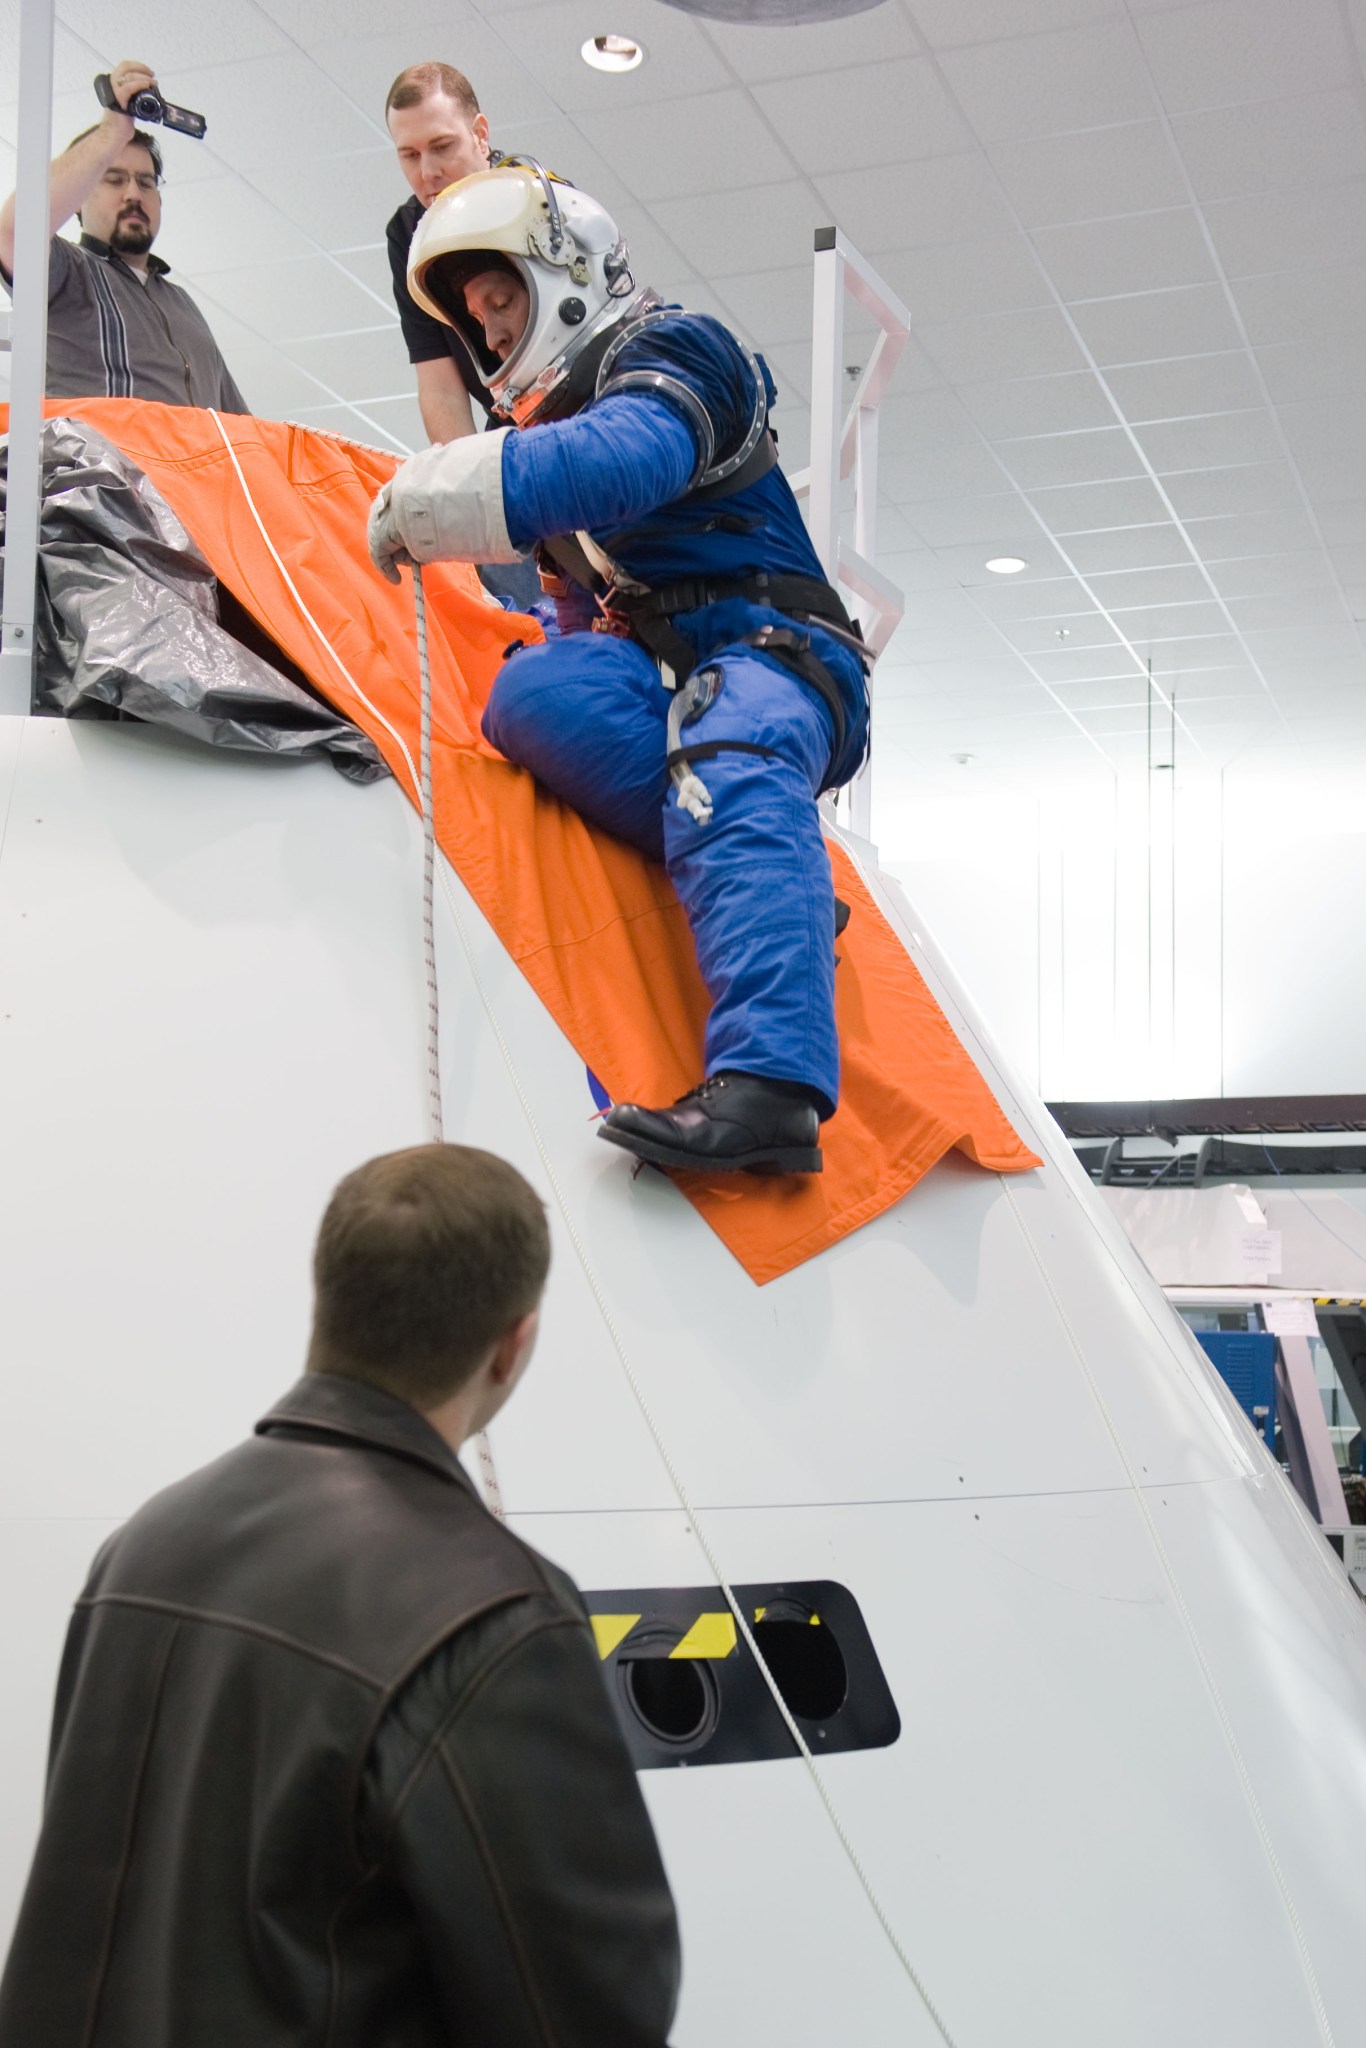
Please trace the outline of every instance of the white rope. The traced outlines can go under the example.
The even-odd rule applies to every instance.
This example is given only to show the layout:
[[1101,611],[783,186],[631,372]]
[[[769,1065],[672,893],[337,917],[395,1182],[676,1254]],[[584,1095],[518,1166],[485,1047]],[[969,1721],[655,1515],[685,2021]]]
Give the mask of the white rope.
[[[732,1587],[698,1519],[689,1494],[656,1423],[577,1228],[505,1036],[490,1003],[458,904],[443,866],[440,879],[473,982],[511,1080],[569,1236],[637,1406],[703,1556],[736,1621],[738,1632],[752,1655],[813,1784],[833,1830],[895,1956],[946,2048],[955,2048],[954,2041],[899,1938],[834,1805],[818,1765],[761,1652]],[[359,700],[395,739],[408,765],[423,820],[423,945],[428,997],[426,1040],[429,1126],[434,1143],[443,1141],[443,1122],[439,1067],[439,994],[436,974],[433,913],[435,849],[430,750],[431,690],[424,596],[420,568],[414,564],[414,592],[421,691],[420,772],[414,770],[409,748],[358,687],[313,618],[267,534],[230,441],[216,412],[212,414],[258,528],[304,618]],[[506,1518],[486,1433],[475,1438],[485,1495],[493,1514]]]
[[409,750],[402,737],[360,688],[313,616],[279,555],[263,523],[239,462],[234,446],[217,411],[209,408],[209,415],[214,421],[228,454],[252,516],[264,542],[301,614],[355,697],[388,733],[400,750],[407,765],[415,796],[421,804],[422,798],[420,781]]
[[[445,1142],[439,1042],[439,989],[435,954],[434,917],[435,829],[431,748],[432,694],[424,588],[420,564],[412,564],[420,686],[420,799],[423,827],[423,880],[422,903],[423,951],[427,998],[425,1057],[427,1073],[428,1135],[432,1143]],[[474,1439],[483,1491],[490,1511],[501,1521],[507,1518],[487,1431],[480,1431]]]
[[791,1738],[806,1767],[831,1826],[897,1960],[920,1999],[945,2048],[955,2048],[954,2040],[906,1951],[834,1805],[817,1762],[790,1711],[760,1649],[731,1584],[699,1520],[688,1491],[655,1420],[584,1245],[506,1039],[487,994],[458,903],[443,868],[442,885],[474,985],[500,1051],[570,1239],[636,1404],[701,1552],[736,1621],[737,1628],[758,1667]]

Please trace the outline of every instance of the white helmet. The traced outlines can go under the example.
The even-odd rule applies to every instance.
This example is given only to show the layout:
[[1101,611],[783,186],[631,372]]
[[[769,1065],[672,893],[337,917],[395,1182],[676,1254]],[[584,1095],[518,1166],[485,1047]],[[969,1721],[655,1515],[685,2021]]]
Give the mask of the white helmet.
[[[590,196],[549,176],[534,160],[514,158],[457,182],[438,195],[420,221],[410,245],[407,278],[413,300],[460,335],[498,412],[522,425],[535,418],[587,343],[621,320],[636,296],[625,244],[608,212]],[[465,283],[488,269],[510,269],[528,290],[531,308],[524,333],[505,361],[498,361],[487,347],[480,324],[466,309]]]

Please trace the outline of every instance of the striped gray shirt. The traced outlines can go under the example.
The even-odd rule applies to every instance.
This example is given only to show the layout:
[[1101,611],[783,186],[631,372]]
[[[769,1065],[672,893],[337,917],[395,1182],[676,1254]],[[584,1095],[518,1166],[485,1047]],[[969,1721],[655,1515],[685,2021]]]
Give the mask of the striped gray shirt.
[[245,413],[250,410],[228,371],[204,316],[186,292],[168,281],[168,264],[150,254],[146,283],[103,242],[83,235],[79,246],[59,236],[51,242],[46,388],[49,397],[122,396]]

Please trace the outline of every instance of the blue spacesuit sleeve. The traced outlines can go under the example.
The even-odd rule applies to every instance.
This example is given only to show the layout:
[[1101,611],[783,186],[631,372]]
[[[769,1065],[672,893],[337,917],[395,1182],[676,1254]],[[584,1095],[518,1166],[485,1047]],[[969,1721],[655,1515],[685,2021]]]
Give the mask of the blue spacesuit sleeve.
[[579,530],[611,532],[678,498],[687,489],[700,455],[693,430],[673,406],[648,394],[625,393],[606,397],[570,419],[509,434],[503,445],[502,472],[504,512],[511,544],[524,550],[538,539]]

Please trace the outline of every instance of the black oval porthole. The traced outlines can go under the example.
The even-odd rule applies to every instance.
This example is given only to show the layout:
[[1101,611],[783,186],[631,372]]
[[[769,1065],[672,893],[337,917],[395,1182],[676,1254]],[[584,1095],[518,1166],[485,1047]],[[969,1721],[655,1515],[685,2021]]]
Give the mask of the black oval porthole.
[[753,1626],[754,1639],[790,1712],[799,1720],[825,1723],[839,1713],[847,1698],[849,1686],[846,1662],[835,1634],[827,1622],[796,1601],[781,1599],[765,1607]]
[[719,1690],[708,1661],[697,1658],[675,1658],[666,1653],[675,1640],[671,1635],[652,1656],[649,1630],[632,1642],[637,1654],[622,1658],[617,1666],[618,1681],[629,1710],[651,1739],[679,1753],[702,1747],[714,1733],[719,1717]]

